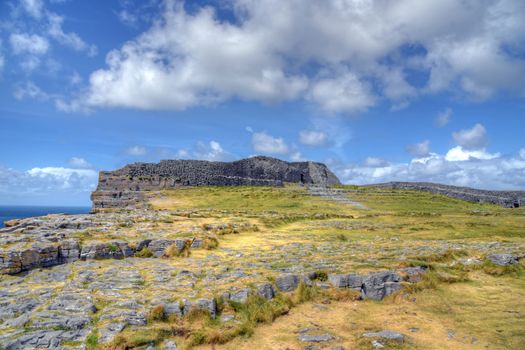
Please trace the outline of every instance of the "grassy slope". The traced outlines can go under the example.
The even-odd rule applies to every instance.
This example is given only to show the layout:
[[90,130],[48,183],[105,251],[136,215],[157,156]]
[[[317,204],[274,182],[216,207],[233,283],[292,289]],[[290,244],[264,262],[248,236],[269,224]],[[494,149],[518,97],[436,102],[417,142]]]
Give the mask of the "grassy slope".
[[[372,267],[397,267],[400,263],[395,258],[396,252],[406,246],[423,247],[439,243],[464,244],[495,242],[508,242],[522,248],[525,244],[525,208],[510,210],[491,205],[469,203],[427,193],[354,187],[344,187],[351,198],[366,205],[370,210],[362,210],[309,196],[303,188],[292,186],[281,189],[241,187],[180,189],[168,191],[154,197],[151,203],[155,209],[164,210],[194,209],[197,214],[231,220],[247,219],[261,226],[261,231],[221,237],[221,247],[246,247],[263,248],[277,243],[296,242],[350,241],[358,247],[379,247],[372,257],[369,250],[363,249],[364,256],[355,255],[355,261],[376,259],[380,262]],[[313,303],[302,304],[271,324],[259,327],[251,339],[239,338],[223,346],[227,349],[284,348],[300,348],[293,328],[315,323],[342,338],[340,343],[350,348],[370,348],[370,343],[359,337],[365,330],[394,329],[410,335],[411,341],[401,347],[409,349],[480,348],[500,349],[517,348],[525,343],[525,283],[523,275],[491,276],[477,269],[469,273],[468,281],[451,284],[442,283],[419,291],[412,291],[409,299],[395,298],[382,302],[332,302],[324,312],[312,307]],[[341,256],[347,266],[354,266],[349,256]],[[479,252],[468,250],[469,254],[482,258]],[[420,330],[412,334],[408,329],[414,327]],[[393,251],[390,255],[382,255],[384,251]],[[449,339],[449,331],[454,331],[454,336]],[[355,269],[368,268],[362,264]],[[265,239],[271,235],[272,241]]]

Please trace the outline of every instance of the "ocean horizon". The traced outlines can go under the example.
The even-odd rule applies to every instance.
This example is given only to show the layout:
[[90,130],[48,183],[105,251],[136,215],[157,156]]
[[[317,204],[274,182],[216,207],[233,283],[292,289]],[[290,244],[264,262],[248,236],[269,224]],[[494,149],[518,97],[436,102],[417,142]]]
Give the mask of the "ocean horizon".
[[21,219],[31,217],[48,215],[49,214],[82,214],[89,213],[92,207],[86,206],[33,206],[15,205],[11,206],[5,205],[0,205],[0,228],[4,227],[4,222],[9,220],[16,219]]

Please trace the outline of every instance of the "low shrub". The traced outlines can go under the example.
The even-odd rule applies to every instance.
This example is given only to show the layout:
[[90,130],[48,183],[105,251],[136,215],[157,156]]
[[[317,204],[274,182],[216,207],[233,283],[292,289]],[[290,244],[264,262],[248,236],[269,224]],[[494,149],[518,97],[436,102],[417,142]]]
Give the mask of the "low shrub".
[[204,239],[203,246],[204,248],[208,250],[210,250],[217,249],[219,246],[219,241],[217,238],[213,237],[207,237]]
[[166,319],[164,305],[160,304],[161,305],[154,306],[149,312],[147,316],[147,318],[148,322],[163,321],[167,320]]

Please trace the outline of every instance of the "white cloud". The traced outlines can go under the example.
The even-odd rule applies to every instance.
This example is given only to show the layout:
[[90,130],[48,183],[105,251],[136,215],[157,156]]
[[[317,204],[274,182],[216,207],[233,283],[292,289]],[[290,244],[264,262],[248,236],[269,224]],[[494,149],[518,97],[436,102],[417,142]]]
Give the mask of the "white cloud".
[[463,148],[472,150],[476,149],[480,149],[485,148],[488,142],[486,134],[486,130],[483,125],[478,123],[474,125],[471,129],[466,129],[458,131],[453,133],[453,138],[456,144],[463,147]]
[[219,142],[213,140],[208,143],[199,142],[196,146],[194,151],[192,152],[193,158],[198,159],[213,161],[221,161],[228,160],[232,159],[232,155],[223,149]]
[[93,191],[96,187],[98,176],[97,171],[88,169],[75,169],[59,167],[40,167],[33,168],[27,171],[20,171],[0,166],[0,198],[4,201],[9,201],[12,203],[30,203],[39,202],[39,204],[61,204],[68,203],[77,204],[80,202],[85,203],[89,193]]
[[294,162],[298,162],[305,161],[305,160],[302,156],[301,152],[297,150],[294,150],[290,155],[290,160]]
[[1,39],[0,42],[0,78],[3,71],[5,64],[5,59],[3,54],[1,50]]
[[365,161],[365,166],[372,168],[384,167],[388,165],[388,163],[385,159],[378,157],[367,157],[367,158]]
[[69,167],[70,166],[76,169],[87,169],[92,168],[92,165],[87,161],[83,158],[79,157],[73,157],[68,160]]
[[179,159],[185,159],[190,157],[190,153],[185,149],[181,149],[176,152],[176,158]]
[[21,54],[25,53],[37,55],[41,55],[46,53],[49,48],[49,44],[48,40],[44,37],[39,35],[34,34],[20,33],[15,33],[10,35],[10,43],[14,54]]
[[479,159],[484,160],[496,158],[500,157],[500,153],[491,154],[487,152],[483,149],[473,150],[465,149],[460,146],[456,146],[448,151],[444,158],[448,161],[464,161],[472,159]]
[[344,183],[357,184],[366,184],[393,181],[419,181],[443,183],[460,186],[466,186],[490,189],[525,189],[525,158],[513,156],[505,157],[498,156],[483,158],[472,158],[450,161],[446,157],[432,152],[428,157],[413,159],[407,163],[386,163],[382,166],[350,164],[346,165],[337,165],[333,169]]
[[425,157],[429,155],[430,151],[430,142],[429,140],[425,140],[420,143],[409,145],[406,148],[407,152],[416,157]]
[[316,130],[302,130],[299,135],[300,137],[300,142],[303,144],[313,146],[317,146],[322,145],[326,143],[328,139],[328,135],[324,132]]
[[80,38],[79,35],[73,32],[69,32],[67,33],[63,31],[62,26],[64,18],[61,16],[51,12],[48,12],[48,18],[49,24],[48,33],[50,37],[56,40],[63,45],[67,46],[77,51],[87,51],[89,56],[94,56],[97,54],[97,50],[96,46],[92,45],[88,45],[85,41]]
[[322,109],[330,113],[353,112],[365,111],[375,104],[375,99],[368,84],[360,80],[354,73],[348,72],[334,77],[322,78],[314,82],[308,96],[308,99],[320,105]]
[[134,26],[135,26],[138,20],[137,16],[129,11],[125,9],[121,9],[117,14],[118,19],[123,23],[127,25]]
[[82,78],[79,73],[75,71],[75,72],[72,73],[69,79],[71,85],[78,85],[82,83]]
[[252,144],[255,151],[264,154],[271,154],[284,155],[289,153],[289,148],[283,138],[278,137],[274,137],[270,135],[265,132],[255,132],[252,136]]
[[44,5],[42,0],[21,0],[21,4],[24,10],[31,16],[37,19],[39,19],[42,17],[44,9]]
[[36,99],[38,100],[45,101],[49,99],[50,95],[42,90],[33,82],[30,81],[18,86],[15,89],[14,93],[14,97],[19,100],[22,100],[26,98]]
[[447,109],[439,113],[438,114],[435,121],[436,126],[441,127],[443,127],[448,124],[452,115],[452,110],[451,108],[447,108]]
[[143,156],[147,154],[148,153],[146,148],[143,146],[138,145],[134,145],[127,148],[125,152],[126,152],[126,154],[133,156]]
[[[508,0],[485,2],[446,0],[437,2],[414,0],[386,2],[380,0],[352,1],[314,1],[296,0],[276,2],[272,0],[230,0],[234,19],[228,20],[217,17],[211,5],[187,13],[182,2],[167,0],[161,17],[146,31],[106,57],[107,66],[91,74],[87,95],[78,99],[90,106],[116,106],[143,109],[168,109],[175,110],[221,102],[233,98],[267,103],[303,99],[313,102],[329,113],[352,113],[365,111],[384,99],[391,101],[393,110],[406,107],[411,100],[423,94],[446,91],[457,92],[478,99],[488,98],[501,90],[524,95],[525,60],[514,52],[522,52],[525,33],[525,13],[523,2]],[[416,87],[408,78],[409,72],[431,77]]]
[[522,148],[519,152],[520,157],[525,160],[525,148]]

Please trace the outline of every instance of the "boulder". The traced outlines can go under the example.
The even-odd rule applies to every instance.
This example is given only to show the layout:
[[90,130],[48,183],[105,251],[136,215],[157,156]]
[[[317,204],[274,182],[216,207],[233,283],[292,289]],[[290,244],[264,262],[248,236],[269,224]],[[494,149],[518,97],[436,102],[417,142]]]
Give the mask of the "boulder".
[[196,304],[195,304],[199,309],[204,310],[209,312],[212,319],[215,319],[217,315],[217,305],[215,299],[211,298],[212,299],[201,299],[197,300]]
[[148,247],[152,240],[150,239],[145,239],[147,240],[142,240],[137,242],[135,251],[136,250],[138,252],[142,250],[144,248]]
[[399,343],[403,343],[405,339],[405,335],[401,333],[395,331],[387,330],[383,330],[379,332],[374,332],[364,333],[363,336],[366,337],[377,338],[389,341],[395,341]]
[[192,241],[191,248],[195,249],[202,248],[204,243],[203,239],[197,238],[196,238]]
[[59,264],[59,247],[54,245],[49,245],[47,246],[35,246],[33,247],[36,251],[38,255],[38,260],[37,265],[40,267],[49,267],[54,266]]
[[110,342],[114,339],[117,334],[123,331],[126,326],[126,322],[116,322],[114,323],[109,323],[99,330],[100,335],[99,342],[101,343],[105,343]]
[[338,274],[340,275],[329,275],[328,280],[334,287],[341,288],[351,288],[359,290],[361,289],[363,282],[363,277],[359,275],[355,274],[342,274],[344,275]]
[[4,251],[0,253],[0,273],[5,274],[14,274],[18,273],[22,271],[22,266],[19,252],[13,251]]
[[298,287],[299,281],[299,275],[288,274],[286,275],[282,275],[277,277],[275,281],[278,289],[283,292],[290,292],[294,290]]
[[77,241],[71,240],[65,240],[60,244],[59,251],[59,259],[61,263],[67,263],[75,261],[79,259],[80,257],[80,253],[81,249],[79,244]]
[[269,300],[274,298],[275,293],[272,284],[268,283],[262,283],[256,285],[257,294],[263,298]]
[[133,310],[115,310],[111,312],[104,314],[100,317],[100,320],[108,320],[118,322],[122,322],[128,325],[141,326],[145,326],[147,322],[144,313]]
[[178,348],[175,342],[173,341],[167,341],[163,343],[160,348],[162,350],[178,350]]
[[494,264],[500,266],[506,266],[518,263],[518,258],[516,255],[510,254],[500,254],[492,253],[487,256],[488,260]]
[[82,247],[80,256],[81,260],[104,259],[120,259],[124,257],[124,255],[121,249],[118,245],[118,242],[112,242],[108,243],[104,242],[103,243],[97,242],[92,242],[87,245]]
[[385,297],[401,289],[402,287],[400,283],[401,279],[399,275],[395,272],[391,271],[381,271],[383,272],[372,273],[364,277],[363,281],[363,285],[361,290],[362,298],[364,299],[381,300]]
[[38,267],[39,267],[39,254],[37,249],[27,249],[25,250],[24,250],[19,253],[20,259],[21,270],[23,271],[32,269]]
[[217,305],[215,299],[211,298],[212,299],[200,299],[196,301],[190,301],[185,298],[182,302],[182,309],[183,315],[187,315],[192,309],[203,310],[209,312],[211,318],[215,319],[217,315]]
[[166,251],[167,248],[175,244],[177,247],[179,252],[180,252],[184,249],[185,245],[185,241],[181,239],[174,240],[164,239],[161,239],[157,240],[152,240],[148,245],[148,247],[152,253],[155,257],[161,257],[165,255]]
[[309,334],[301,334],[298,336],[298,340],[302,342],[327,342],[336,339],[336,337],[330,334],[311,335]]
[[183,312],[181,306],[179,302],[175,302],[171,303],[165,303],[164,306],[164,312],[167,317],[174,315],[178,317],[182,317],[183,316]]
[[230,300],[239,303],[246,303],[247,300],[251,292],[251,288],[244,288],[239,290],[230,292],[229,297]]
[[118,247],[122,253],[122,255],[124,258],[133,256],[135,252],[130,246],[127,242],[123,241],[116,241],[112,242],[112,244]]

